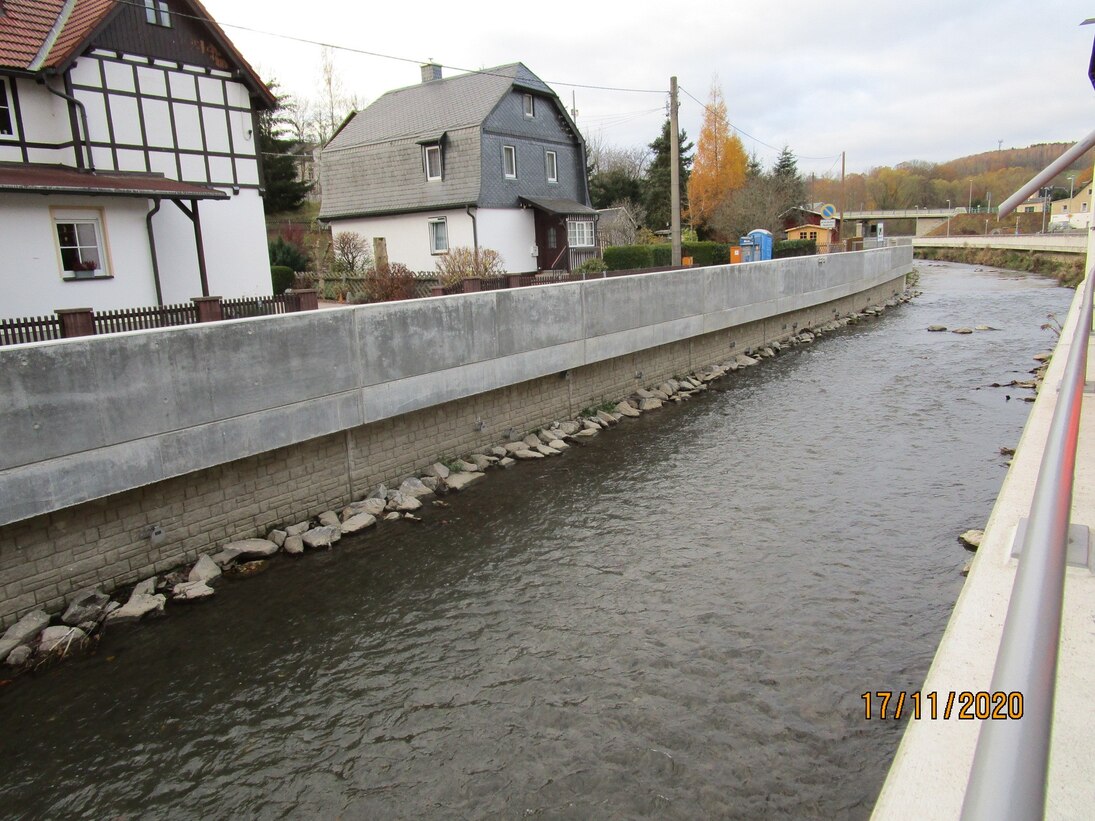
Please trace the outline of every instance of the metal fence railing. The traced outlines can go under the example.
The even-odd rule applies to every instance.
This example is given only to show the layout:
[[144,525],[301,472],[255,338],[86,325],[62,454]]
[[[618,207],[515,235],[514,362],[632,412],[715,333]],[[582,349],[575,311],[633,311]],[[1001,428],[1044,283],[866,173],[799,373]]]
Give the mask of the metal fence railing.
[[1081,408],[1087,368],[1088,336],[1092,332],[1094,268],[1084,281],[1080,306],[1037,479],[991,685],[992,692],[1023,693],[1022,720],[987,720],[982,722],[962,812],[963,821],[1002,821],[1042,818],[1044,814],[1070,520],[1070,513]]

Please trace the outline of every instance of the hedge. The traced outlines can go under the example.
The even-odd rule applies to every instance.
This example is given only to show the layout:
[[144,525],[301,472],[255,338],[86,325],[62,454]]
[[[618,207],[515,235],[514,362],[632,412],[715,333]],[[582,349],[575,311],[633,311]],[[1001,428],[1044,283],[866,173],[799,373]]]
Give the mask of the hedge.
[[[637,269],[655,267],[669,267],[672,263],[672,245],[667,243],[648,245],[612,246],[606,248],[603,253],[604,261],[610,271]],[[703,266],[729,263],[730,253],[729,244],[713,242],[682,242],[682,257],[691,257],[695,266]]]
[[291,267],[278,265],[275,265],[271,267],[271,276],[273,291],[274,294],[281,294],[293,287],[295,273]]
[[626,270],[654,267],[652,249],[656,246],[648,245],[631,245],[629,246],[610,246],[605,248],[603,254],[603,260],[609,271]]
[[817,254],[817,244],[816,240],[784,240],[775,244],[773,252],[773,258],[780,258],[813,255]]

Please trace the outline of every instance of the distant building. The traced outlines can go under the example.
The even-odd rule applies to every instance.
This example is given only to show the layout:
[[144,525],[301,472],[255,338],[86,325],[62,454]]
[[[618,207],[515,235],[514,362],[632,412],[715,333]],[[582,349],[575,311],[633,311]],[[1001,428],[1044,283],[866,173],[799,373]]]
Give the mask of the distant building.
[[432,270],[438,257],[455,247],[488,247],[501,253],[506,270],[512,273],[571,269],[596,255],[596,212],[590,205],[584,142],[565,107],[551,89],[522,64],[517,63],[442,79],[440,65],[422,65],[422,83],[386,93],[365,109],[350,116],[321,152],[320,172],[322,191],[320,219],[331,224],[333,235],[352,231],[369,240],[384,238],[389,259],[419,270]]
[[1091,220],[1093,189],[1092,183],[1088,182],[1079,187],[1071,198],[1050,202],[1050,220],[1055,223],[1066,223],[1075,228],[1086,228],[1091,226]]
[[602,250],[609,246],[630,245],[635,243],[638,235],[639,227],[637,220],[625,206],[598,209],[597,229],[599,246]]
[[255,111],[274,107],[275,98],[197,0],[0,0],[0,242],[5,258],[0,273],[0,317],[37,315],[64,308],[87,307],[103,310],[186,301],[201,294],[235,297],[271,294],[258,153],[255,140]]
[[819,225],[809,224],[805,224],[788,229],[786,233],[788,240],[811,240],[816,241],[819,246],[832,244],[837,233],[836,229],[823,228]]

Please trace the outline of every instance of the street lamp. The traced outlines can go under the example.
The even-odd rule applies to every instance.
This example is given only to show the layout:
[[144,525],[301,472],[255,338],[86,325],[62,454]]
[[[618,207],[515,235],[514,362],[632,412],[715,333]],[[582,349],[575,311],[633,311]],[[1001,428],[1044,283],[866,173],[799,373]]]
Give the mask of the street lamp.
[[969,180],[970,185],[969,192],[968,208],[968,212],[972,212],[972,196],[973,180],[971,177]]
[[950,238],[951,224],[951,217],[953,216],[951,212],[951,200],[947,198],[947,209],[948,213],[947,220],[947,237]]

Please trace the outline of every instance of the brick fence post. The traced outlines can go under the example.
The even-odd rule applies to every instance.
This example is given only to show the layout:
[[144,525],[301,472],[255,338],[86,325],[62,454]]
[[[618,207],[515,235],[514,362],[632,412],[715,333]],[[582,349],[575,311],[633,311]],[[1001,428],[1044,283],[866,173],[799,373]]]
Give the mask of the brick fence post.
[[197,297],[192,299],[197,311],[197,320],[199,323],[219,321],[223,320],[223,313],[222,298],[219,296],[210,296],[208,297]]
[[74,308],[72,309],[59,309],[55,311],[61,322],[62,337],[66,338],[95,335],[94,316],[92,308]]

